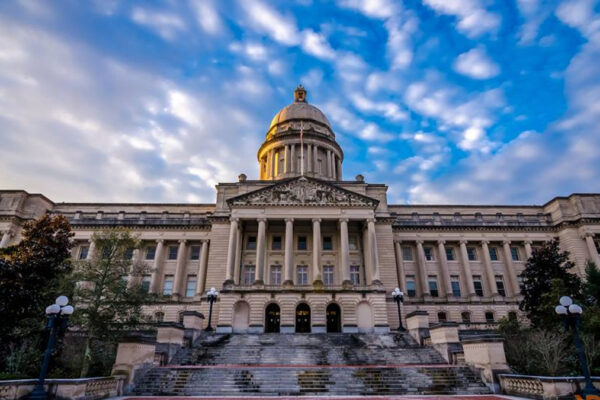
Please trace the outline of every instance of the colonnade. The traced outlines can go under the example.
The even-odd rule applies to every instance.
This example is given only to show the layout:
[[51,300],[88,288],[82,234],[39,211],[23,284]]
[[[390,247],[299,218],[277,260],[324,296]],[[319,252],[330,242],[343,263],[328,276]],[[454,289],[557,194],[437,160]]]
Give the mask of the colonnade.
[[[380,284],[380,274],[379,259],[375,229],[375,218],[363,220],[366,230],[366,247],[363,251],[365,265],[365,269],[370,277],[370,284]],[[226,266],[226,283],[234,283],[238,276],[239,270],[241,248],[240,219],[233,216],[230,220],[229,242]],[[283,285],[294,285],[294,218],[285,218],[285,223]],[[350,267],[350,252],[348,228],[349,219],[345,218],[337,219],[340,245],[339,252],[340,268],[343,285],[351,284]],[[256,275],[255,284],[264,284],[265,276],[266,240],[267,218],[257,218],[258,230],[256,242]],[[322,252],[321,218],[311,218],[313,244],[312,249],[312,269],[313,283],[322,282],[321,250]]]
[[[431,292],[429,286],[429,275],[434,274],[439,278],[438,283],[447,297],[453,298],[452,281],[447,257],[445,240],[438,240],[434,242],[437,246],[439,259],[437,263],[437,271],[429,268],[427,262],[422,239],[415,241],[395,241],[395,248],[399,280],[402,287],[406,293],[406,277],[405,260],[403,259],[402,244],[414,244],[416,249],[415,265],[417,269],[416,274],[420,284],[421,296],[425,298],[431,297]],[[469,259],[467,244],[478,245],[481,250],[481,260],[476,260],[483,265],[482,279],[486,279],[490,292],[488,297],[495,297],[499,296],[495,273],[490,255],[489,248],[490,241],[486,240],[470,242],[466,240],[459,240],[459,255],[456,261],[460,262],[460,279],[467,291],[466,296],[461,290],[461,297],[477,298],[473,276],[480,274],[473,272],[471,265],[473,261]],[[511,252],[511,240],[503,240],[502,245],[503,255],[502,259],[503,268],[502,275],[506,283],[505,287],[506,297],[517,297],[520,293],[520,285]],[[518,241],[523,243],[527,259],[532,255],[531,241]]]
[[[301,152],[300,144],[288,144],[280,147],[273,148],[269,150],[261,163],[261,179],[266,180],[274,179],[282,177],[286,174],[297,173],[301,171],[300,161],[296,163]],[[334,180],[341,180],[341,159],[335,152],[326,147],[315,144],[304,144],[304,172],[308,174],[314,174],[317,176]],[[283,151],[283,162],[281,166],[278,161]],[[323,158],[322,167],[319,162],[319,155]]]

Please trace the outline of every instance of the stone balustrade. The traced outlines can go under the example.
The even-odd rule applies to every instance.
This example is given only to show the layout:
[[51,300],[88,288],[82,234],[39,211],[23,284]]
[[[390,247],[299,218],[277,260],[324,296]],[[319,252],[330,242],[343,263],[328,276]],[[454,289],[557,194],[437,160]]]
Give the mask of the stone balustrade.
[[[124,383],[126,378],[125,376],[115,375],[117,376],[70,379],[47,379],[45,387],[47,391],[52,398],[58,398],[66,400],[94,400],[120,396],[123,394]],[[0,399],[5,400],[17,400],[23,398],[33,391],[37,379],[22,379],[20,380],[8,380],[0,381]]]
[[[547,400],[566,399],[572,399],[574,394],[582,389],[585,385],[584,377],[552,377],[534,376],[511,374],[498,374],[498,377],[502,393],[510,395]],[[594,386],[600,390],[600,377],[593,377]]]

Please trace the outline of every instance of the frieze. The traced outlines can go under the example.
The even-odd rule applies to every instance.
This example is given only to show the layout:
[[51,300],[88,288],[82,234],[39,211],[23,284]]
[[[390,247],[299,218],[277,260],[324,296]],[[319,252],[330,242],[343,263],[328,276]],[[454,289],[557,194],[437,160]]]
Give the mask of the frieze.
[[334,186],[334,185],[317,180],[312,178],[300,177],[287,182],[281,183],[226,200],[229,206],[311,206],[362,207],[375,208],[378,204],[378,200]]

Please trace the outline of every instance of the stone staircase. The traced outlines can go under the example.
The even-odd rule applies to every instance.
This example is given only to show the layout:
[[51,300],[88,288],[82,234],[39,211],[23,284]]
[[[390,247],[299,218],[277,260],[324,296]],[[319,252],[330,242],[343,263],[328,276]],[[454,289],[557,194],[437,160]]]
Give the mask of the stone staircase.
[[282,396],[327,395],[480,394],[490,393],[488,389],[470,369],[464,366],[449,365],[432,347],[419,347],[408,334],[293,334],[231,335],[205,334],[198,339],[192,348],[185,348],[178,352],[167,366],[150,368],[145,374],[136,377],[134,394],[148,396]]

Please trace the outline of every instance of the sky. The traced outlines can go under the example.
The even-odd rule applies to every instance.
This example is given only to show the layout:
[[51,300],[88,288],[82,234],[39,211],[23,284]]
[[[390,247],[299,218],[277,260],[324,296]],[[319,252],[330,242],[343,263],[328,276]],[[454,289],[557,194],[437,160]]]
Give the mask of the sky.
[[600,192],[600,4],[591,0],[542,1],[538,0],[284,0],[164,0],[148,1],[8,0],[0,2],[0,189],[20,189],[43,194],[57,202],[141,202],[214,203],[217,182],[235,182],[240,172],[255,180],[258,176],[257,152],[274,114],[293,100],[293,89],[301,82],[308,90],[308,100],[328,116],[344,153],[343,178],[349,180],[362,173],[367,182],[388,184],[388,202],[398,204],[543,204],[554,197],[579,192]]

